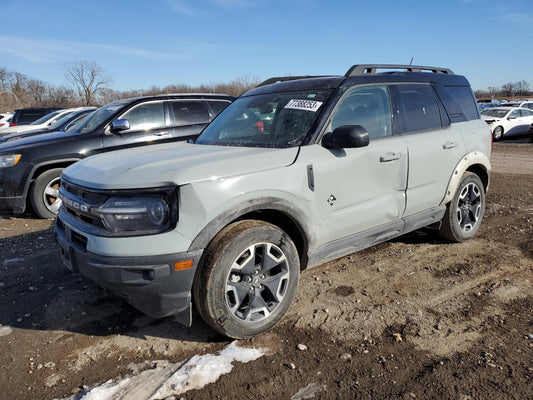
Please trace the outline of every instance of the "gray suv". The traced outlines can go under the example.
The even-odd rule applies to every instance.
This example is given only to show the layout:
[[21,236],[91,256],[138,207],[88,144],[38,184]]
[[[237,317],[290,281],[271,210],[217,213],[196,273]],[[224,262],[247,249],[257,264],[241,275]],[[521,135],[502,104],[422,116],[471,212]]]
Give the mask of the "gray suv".
[[55,230],[65,265],[123,296],[138,309],[154,317],[175,315],[180,323],[190,326],[192,301],[211,328],[232,338],[244,338],[266,331],[282,318],[295,296],[300,271],[423,227],[432,227],[445,239],[459,243],[474,236],[481,224],[490,174],[491,133],[480,117],[468,80],[444,68],[392,65],[355,65],[343,76],[295,78],[275,78],[246,93],[224,110],[194,141],[137,148],[90,157],[62,171],[60,194],[62,202]]

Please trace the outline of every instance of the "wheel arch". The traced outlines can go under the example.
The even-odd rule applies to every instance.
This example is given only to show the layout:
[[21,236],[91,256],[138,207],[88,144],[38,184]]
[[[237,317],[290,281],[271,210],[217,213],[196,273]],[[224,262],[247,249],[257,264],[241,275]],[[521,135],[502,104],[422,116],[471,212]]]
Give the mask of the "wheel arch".
[[24,192],[25,203],[27,204],[28,200],[28,195],[33,185],[36,178],[41,174],[51,169],[58,168],[65,168],[71,165],[80,160],[81,159],[65,159],[63,160],[54,160],[46,162],[42,162],[35,165],[29,174],[25,185]]
[[477,151],[469,153],[462,158],[457,165],[450,180],[444,197],[440,205],[444,205],[450,202],[454,195],[461,181],[463,174],[467,171],[472,172],[479,176],[483,184],[486,193],[489,187],[491,166],[489,158],[481,152]]
[[57,160],[36,164],[31,174],[31,179],[34,180],[38,176],[44,172],[56,168],[65,168],[71,165],[80,160],[81,159],[66,159],[64,160]]
[[189,247],[189,252],[206,248],[219,231],[233,223],[245,220],[257,220],[272,224],[286,233],[295,244],[300,260],[300,267],[303,271],[307,266],[308,258],[307,256],[309,247],[314,241],[309,223],[303,211],[286,201],[279,199],[263,199],[238,209],[228,210],[213,220],[198,234]]

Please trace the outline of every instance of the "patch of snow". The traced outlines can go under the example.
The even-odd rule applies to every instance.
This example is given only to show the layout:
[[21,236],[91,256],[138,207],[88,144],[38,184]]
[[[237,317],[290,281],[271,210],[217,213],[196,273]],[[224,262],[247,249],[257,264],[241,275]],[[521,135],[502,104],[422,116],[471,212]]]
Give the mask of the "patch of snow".
[[9,326],[1,326],[0,324],[0,337],[10,335],[13,331],[13,329]]
[[327,392],[327,389],[325,385],[321,385],[316,383],[312,383],[299,390],[295,395],[291,397],[291,400],[298,400],[309,399],[314,398],[317,393],[323,392]]
[[110,380],[83,393],[79,393],[64,400],[154,400],[163,399],[186,392],[192,389],[201,389],[207,384],[215,382],[221,375],[229,373],[232,369],[235,361],[245,363],[255,360],[264,355],[267,349],[253,349],[240,347],[233,341],[217,354],[196,355],[181,363],[170,363],[166,361],[155,361],[151,363],[152,368],[117,381]]
[[192,389],[199,389],[203,387],[207,384],[215,382],[221,375],[229,373],[233,367],[232,363],[235,361],[246,363],[254,360],[264,355],[264,349],[252,349],[239,347],[233,342],[227,346],[217,355],[208,354],[201,356],[194,356],[180,367],[161,387],[150,399],[166,398],[172,395],[180,394]]

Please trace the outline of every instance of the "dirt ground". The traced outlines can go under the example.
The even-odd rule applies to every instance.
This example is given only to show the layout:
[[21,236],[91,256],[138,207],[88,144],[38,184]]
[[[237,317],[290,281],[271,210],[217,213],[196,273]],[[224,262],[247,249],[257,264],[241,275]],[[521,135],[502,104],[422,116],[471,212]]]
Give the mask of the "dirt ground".
[[[426,232],[417,232],[306,271],[302,274],[297,298],[286,317],[270,332],[239,343],[242,347],[269,348],[267,355],[245,364],[236,363],[233,370],[211,385],[176,396],[185,399],[492,399],[533,399],[533,143],[496,143],[494,147],[491,187],[487,196],[487,212],[481,230],[474,240],[460,244],[446,244]],[[34,219],[30,215],[15,218],[3,217],[0,223],[0,399],[51,399],[83,394],[85,390],[111,379],[118,379],[132,373],[132,365],[155,360],[181,362],[194,355],[216,353],[230,342],[210,330],[196,315],[192,329],[184,328],[171,319],[154,320],[143,315],[118,298],[81,276],[69,273],[61,264],[52,235],[52,222]]]

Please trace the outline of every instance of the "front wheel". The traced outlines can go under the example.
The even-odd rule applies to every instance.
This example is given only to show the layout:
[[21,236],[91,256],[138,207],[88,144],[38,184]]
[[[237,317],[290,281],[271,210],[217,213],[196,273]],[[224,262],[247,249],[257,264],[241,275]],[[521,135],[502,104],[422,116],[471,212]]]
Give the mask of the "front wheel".
[[62,168],[56,168],[44,172],[37,177],[34,183],[31,193],[31,202],[33,210],[38,217],[46,219],[55,218],[61,204],[59,197],[60,175],[62,171]]
[[466,172],[463,176],[460,184],[454,196],[448,205],[440,228],[438,232],[440,236],[453,242],[462,242],[473,237],[478,231],[485,212],[485,190],[480,178],[475,174],[471,172]]
[[493,140],[495,141],[499,141],[503,137],[504,131],[502,126],[498,126],[494,128],[493,133]]
[[227,227],[217,234],[206,250],[194,282],[193,291],[195,304],[205,322],[221,334],[237,339],[249,337],[267,331],[277,323],[287,311],[295,295],[299,277],[299,256],[294,244],[288,235],[275,226],[264,222],[250,220],[237,222]]

